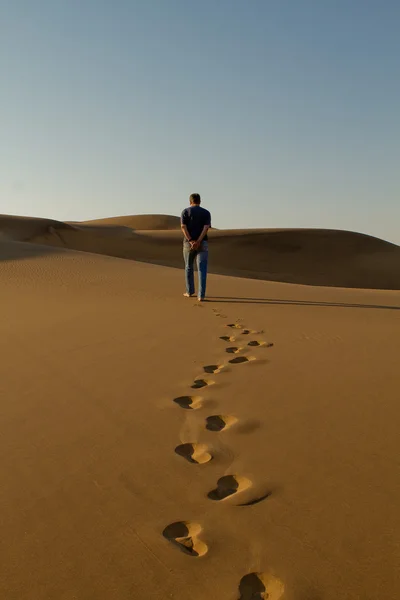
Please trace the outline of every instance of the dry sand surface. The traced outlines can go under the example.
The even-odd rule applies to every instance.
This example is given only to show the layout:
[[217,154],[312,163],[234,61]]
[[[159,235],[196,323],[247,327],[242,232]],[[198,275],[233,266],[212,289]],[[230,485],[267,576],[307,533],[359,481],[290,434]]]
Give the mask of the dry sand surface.
[[[298,277],[290,259],[303,267],[303,284],[340,272],[332,250],[336,238],[346,281],[373,281],[379,288],[379,273],[385,273],[384,290],[319,287],[217,275],[209,276],[210,302],[202,304],[182,298],[183,274],[178,269],[106,256],[107,248],[125,249],[130,258],[158,262],[180,259],[177,232],[132,232],[132,223],[63,224],[55,221],[1,217],[0,272],[3,314],[0,329],[1,486],[0,597],[6,600],[263,600],[355,600],[398,599],[400,595],[400,458],[399,417],[400,276],[398,248],[376,239],[340,232],[213,232],[210,256],[234,271],[236,241],[251,262],[247,276],[260,265],[260,279],[268,279],[268,255],[281,282]],[[299,249],[278,251],[275,240]],[[159,255],[143,256],[151,244]],[[223,259],[223,243],[234,255]],[[96,251],[100,254],[72,250],[67,247]],[[321,256],[328,262],[323,272]]]

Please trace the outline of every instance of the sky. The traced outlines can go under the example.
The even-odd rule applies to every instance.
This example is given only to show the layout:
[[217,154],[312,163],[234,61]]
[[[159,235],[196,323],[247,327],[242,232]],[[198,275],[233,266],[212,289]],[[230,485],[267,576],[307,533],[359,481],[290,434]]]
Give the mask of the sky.
[[352,230],[371,234],[400,244],[400,35],[400,1],[391,0],[0,0],[0,213],[35,216],[74,221],[121,215],[149,213],[180,214],[192,192],[200,193],[204,204],[212,213],[215,228],[288,227],[317,227]]

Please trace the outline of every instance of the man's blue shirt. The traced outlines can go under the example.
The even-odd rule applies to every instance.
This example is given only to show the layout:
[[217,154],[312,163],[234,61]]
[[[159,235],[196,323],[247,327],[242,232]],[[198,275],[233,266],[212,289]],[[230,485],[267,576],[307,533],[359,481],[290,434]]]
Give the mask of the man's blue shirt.
[[[199,205],[191,205],[182,212],[181,219],[181,224],[186,226],[191,239],[195,241],[199,238],[205,225],[211,226],[211,215],[209,211],[203,208]],[[207,235],[202,239],[207,240]]]

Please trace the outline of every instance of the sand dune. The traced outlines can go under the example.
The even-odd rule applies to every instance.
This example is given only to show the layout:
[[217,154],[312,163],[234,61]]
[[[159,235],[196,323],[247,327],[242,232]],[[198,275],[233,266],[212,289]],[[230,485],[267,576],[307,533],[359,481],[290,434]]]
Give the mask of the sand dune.
[[1,239],[5,240],[24,241],[29,241],[34,237],[48,234],[50,232],[54,233],[59,230],[64,230],[73,229],[70,225],[56,220],[41,218],[25,217],[6,215],[0,215],[0,229]]
[[[291,230],[224,230],[211,232],[210,270],[214,273],[264,280],[315,285],[375,289],[400,289],[400,247],[367,235],[344,231],[309,229]],[[67,248],[181,268],[182,264],[181,248],[182,236],[180,231],[158,230],[165,224],[172,228],[177,218],[157,215],[151,216],[142,215],[137,217],[122,217],[84,223],[66,224],[48,220],[18,219],[14,217],[0,217],[0,231],[13,231],[13,238],[38,244]],[[143,229],[151,225],[156,229],[149,231],[139,230],[139,226]]]
[[124,216],[101,219],[93,220],[84,222],[85,224],[94,225],[121,225],[136,230],[175,230],[180,229],[180,218],[176,216],[153,214],[144,215]]
[[[398,367],[400,328],[400,292],[303,286],[217,275],[209,276],[210,302],[202,305],[182,297],[182,270],[98,254],[110,248],[139,253],[142,262],[151,245],[158,247],[157,261],[167,252],[170,261],[180,244],[175,232],[134,232],[124,224],[99,225],[65,224],[50,221],[1,217],[0,270],[3,316],[0,325],[0,452],[1,480],[0,597],[12,600],[122,600],[163,598],[203,600],[337,600],[338,596],[351,600],[400,597],[399,551],[400,517]],[[214,232],[211,245],[214,258],[241,245],[255,263],[261,248],[283,266],[287,256],[299,256],[311,274],[313,249],[319,246],[326,262],[340,239],[342,255],[367,265],[396,255],[398,249],[379,240],[340,232]],[[72,244],[95,251],[97,239],[97,255],[68,249]],[[47,243],[10,241],[26,237]],[[347,277],[352,273],[344,258]]]

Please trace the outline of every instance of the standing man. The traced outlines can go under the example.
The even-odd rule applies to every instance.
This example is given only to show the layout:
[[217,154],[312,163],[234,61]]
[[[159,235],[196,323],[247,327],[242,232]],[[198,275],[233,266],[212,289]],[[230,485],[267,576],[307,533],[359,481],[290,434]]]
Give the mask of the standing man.
[[196,193],[190,196],[190,206],[183,211],[181,217],[181,228],[184,234],[183,249],[183,253],[185,265],[185,270],[186,290],[185,297],[190,297],[195,294],[193,266],[195,258],[197,263],[199,287],[198,292],[198,300],[203,301],[205,297],[208,261],[208,239],[207,234],[208,230],[211,226],[211,216],[210,212],[200,206],[201,200],[200,195]]

